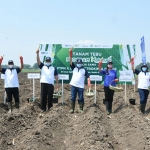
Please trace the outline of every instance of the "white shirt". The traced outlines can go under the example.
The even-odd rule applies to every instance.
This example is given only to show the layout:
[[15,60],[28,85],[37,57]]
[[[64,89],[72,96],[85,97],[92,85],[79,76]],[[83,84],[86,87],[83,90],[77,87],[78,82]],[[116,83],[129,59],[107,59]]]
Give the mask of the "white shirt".
[[21,70],[19,68],[9,69],[2,68],[2,73],[5,74],[5,81],[4,79],[5,82],[4,87],[6,88],[10,88],[19,87],[18,74]]
[[138,88],[143,89],[148,89],[148,88],[150,85],[150,73],[148,72],[146,72],[146,76],[144,72],[140,72],[138,75]]
[[49,67],[44,65],[42,62],[40,66],[39,66],[41,70],[41,76],[40,83],[46,83],[54,85],[54,76],[57,75],[58,75],[56,68],[52,67],[54,66],[49,66]]
[[89,78],[88,77],[90,76],[85,68],[81,68],[79,69],[76,67],[75,66],[73,63],[71,67],[73,71],[73,73],[72,78],[70,84],[70,85],[81,88],[84,88],[84,85],[85,77]]

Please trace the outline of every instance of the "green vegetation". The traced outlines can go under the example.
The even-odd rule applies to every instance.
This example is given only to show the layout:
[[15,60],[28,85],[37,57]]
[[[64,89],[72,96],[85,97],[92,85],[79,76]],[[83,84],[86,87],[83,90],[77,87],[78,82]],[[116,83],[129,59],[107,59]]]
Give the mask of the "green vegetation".
[[[142,65],[144,64],[142,63],[140,63],[140,64],[136,66],[136,69],[140,70]],[[148,66],[148,70],[150,70],[150,63],[148,61],[147,66]]]
[[41,69],[35,69],[31,68],[29,69],[22,69],[22,72],[28,72],[26,73],[30,72],[34,72],[37,73],[38,72],[39,74],[40,70]]

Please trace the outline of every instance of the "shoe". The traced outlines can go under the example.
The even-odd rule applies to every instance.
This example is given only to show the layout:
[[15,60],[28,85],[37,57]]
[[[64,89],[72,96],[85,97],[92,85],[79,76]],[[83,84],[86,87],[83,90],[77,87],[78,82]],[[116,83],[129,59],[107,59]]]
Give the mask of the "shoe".
[[45,110],[41,110],[40,114],[41,113],[43,113],[47,111]]

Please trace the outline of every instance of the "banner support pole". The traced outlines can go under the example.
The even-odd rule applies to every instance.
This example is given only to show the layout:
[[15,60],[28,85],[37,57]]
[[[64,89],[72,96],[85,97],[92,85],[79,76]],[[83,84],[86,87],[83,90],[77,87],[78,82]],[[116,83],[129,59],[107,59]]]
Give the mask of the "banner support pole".
[[33,102],[35,102],[35,81],[33,77]]
[[125,83],[125,105],[126,103],[126,81]]
[[96,105],[96,79],[95,82],[95,93],[94,102]]
[[63,78],[62,81],[62,105],[64,103],[63,92]]

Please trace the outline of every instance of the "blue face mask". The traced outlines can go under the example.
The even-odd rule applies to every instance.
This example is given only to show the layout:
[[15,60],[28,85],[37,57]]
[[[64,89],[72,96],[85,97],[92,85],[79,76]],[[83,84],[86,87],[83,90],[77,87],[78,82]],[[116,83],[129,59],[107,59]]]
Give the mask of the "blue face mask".
[[147,67],[142,67],[142,71],[145,72],[147,69]]
[[83,64],[76,64],[79,69],[82,65]]

